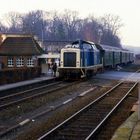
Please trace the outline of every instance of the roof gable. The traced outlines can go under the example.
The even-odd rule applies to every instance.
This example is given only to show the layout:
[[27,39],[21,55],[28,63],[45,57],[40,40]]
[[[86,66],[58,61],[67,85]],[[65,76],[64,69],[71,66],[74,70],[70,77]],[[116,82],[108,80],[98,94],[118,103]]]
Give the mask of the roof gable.
[[21,55],[19,56],[23,55],[21,56],[30,55],[39,55],[45,52],[43,50],[40,46],[34,39],[33,37],[29,36],[19,36],[17,37],[8,37],[4,40],[0,46],[0,55],[8,55],[6,56],[13,55]]

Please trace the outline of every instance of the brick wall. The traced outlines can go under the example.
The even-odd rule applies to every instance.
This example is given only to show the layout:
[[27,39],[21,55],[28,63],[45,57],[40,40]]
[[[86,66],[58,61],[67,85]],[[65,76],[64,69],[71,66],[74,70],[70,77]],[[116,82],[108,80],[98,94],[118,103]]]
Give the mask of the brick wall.
[[25,80],[28,80],[33,78],[38,77],[41,75],[41,68],[39,67],[34,67],[30,68],[10,68],[2,70],[0,70],[0,85],[4,84],[13,83]]

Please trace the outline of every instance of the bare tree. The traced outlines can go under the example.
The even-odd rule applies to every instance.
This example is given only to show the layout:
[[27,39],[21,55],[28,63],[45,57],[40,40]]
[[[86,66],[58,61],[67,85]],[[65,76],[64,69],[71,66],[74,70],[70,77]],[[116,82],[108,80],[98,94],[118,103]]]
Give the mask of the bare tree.
[[6,33],[8,30],[9,29],[0,22],[0,31],[1,33],[4,32]]
[[77,26],[79,23],[80,19],[78,17],[78,12],[75,11],[65,10],[63,16],[62,14],[62,18],[66,31],[67,39],[70,40],[71,39],[75,39],[75,35],[77,28],[78,30]]
[[118,35],[119,31],[119,30],[123,25],[121,22],[121,20],[119,16],[116,16],[110,14],[103,16],[100,20],[102,25],[103,25],[104,30],[109,31],[111,31],[113,35]]
[[5,15],[5,21],[9,29],[9,32],[21,32],[22,28],[22,15],[16,12],[11,12]]
[[[98,44],[99,40],[100,40],[100,43],[110,45],[116,46],[120,46],[119,30],[122,26],[120,18],[117,16],[110,15],[110,14],[98,19],[93,16],[88,16],[88,18],[80,19],[78,16],[78,12],[74,11],[66,10],[62,13],[61,14],[56,11],[50,12],[46,12],[38,10],[39,11],[34,11],[30,12],[27,14],[22,15],[18,13],[10,13],[6,16],[6,21],[9,27],[8,31],[15,33],[19,32],[24,33],[26,33],[36,35],[41,39],[43,38],[49,40],[70,40],[83,39],[93,41]],[[1,25],[0,23],[0,31],[6,31],[7,28]],[[100,34],[99,33],[99,28],[102,32],[102,35]]]
[[[49,25],[47,27],[48,31],[49,29],[50,38],[55,39],[53,40],[57,40],[60,36],[59,35],[59,27],[61,24],[62,19],[61,21],[60,16],[58,13],[59,12],[54,11],[50,14],[51,20],[49,20]],[[64,27],[62,26],[61,26],[62,28]]]
[[45,26],[44,28],[43,23],[45,23],[43,20],[43,19],[42,15],[43,17],[42,11],[37,10],[39,11],[34,11],[30,12],[24,16],[22,20],[23,20],[23,31],[24,33],[28,33],[36,35],[37,35],[40,39],[42,35],[42,31],[45,30]]
[[87,41],[88,40],[92,41],[97,42],[98,38],[97,30],[99,29],[97,29],[99,25],[98,24],[96,18],[95,18],[92,16],[88,17],[90,18],[85,18],[83,21],[83,25],[82,29],[83,39],[84,37]]

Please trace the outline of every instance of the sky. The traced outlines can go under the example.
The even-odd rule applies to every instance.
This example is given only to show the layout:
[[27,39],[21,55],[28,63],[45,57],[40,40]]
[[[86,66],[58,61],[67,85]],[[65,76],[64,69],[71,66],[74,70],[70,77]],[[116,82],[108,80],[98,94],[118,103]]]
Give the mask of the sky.
[[140,11],[140,0],[0,0],[0,18],[4,17],[5,14],[12,11],[13,12],[26,13],[33,10],[38,10],[53,11],[55,10],[59,12],[63,12],[65,9],[69,9],[74,11],[78,11],[80,17],[86,17],[93,14],[96,17],[104,16],[105,14],[109,14],[117,16],[119,16],[123,25],[123,27],[121,27],[119,36],[121,37],[121,41],[123,45],[139,46],[140,48],[140,15],[139,17]]

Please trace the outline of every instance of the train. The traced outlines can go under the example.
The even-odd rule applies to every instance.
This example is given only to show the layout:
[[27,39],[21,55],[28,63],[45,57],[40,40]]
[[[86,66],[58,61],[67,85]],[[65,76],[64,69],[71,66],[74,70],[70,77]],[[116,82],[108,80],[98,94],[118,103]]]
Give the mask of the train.
[[119,66],[134,62],[134,53],[125,49],[115,47],[106,45],[98,44],[96,44],[93,42],[82,40],[76,40],[71,44],[67,45],[63,48],[61,49],[60,56],[60,65],[58,69],[59,73],[59,77],[67,79],[71,78],[80,79],[78,78],[90,77],[99,72],[101,72],[106,68],[115,68],[118,66]]

